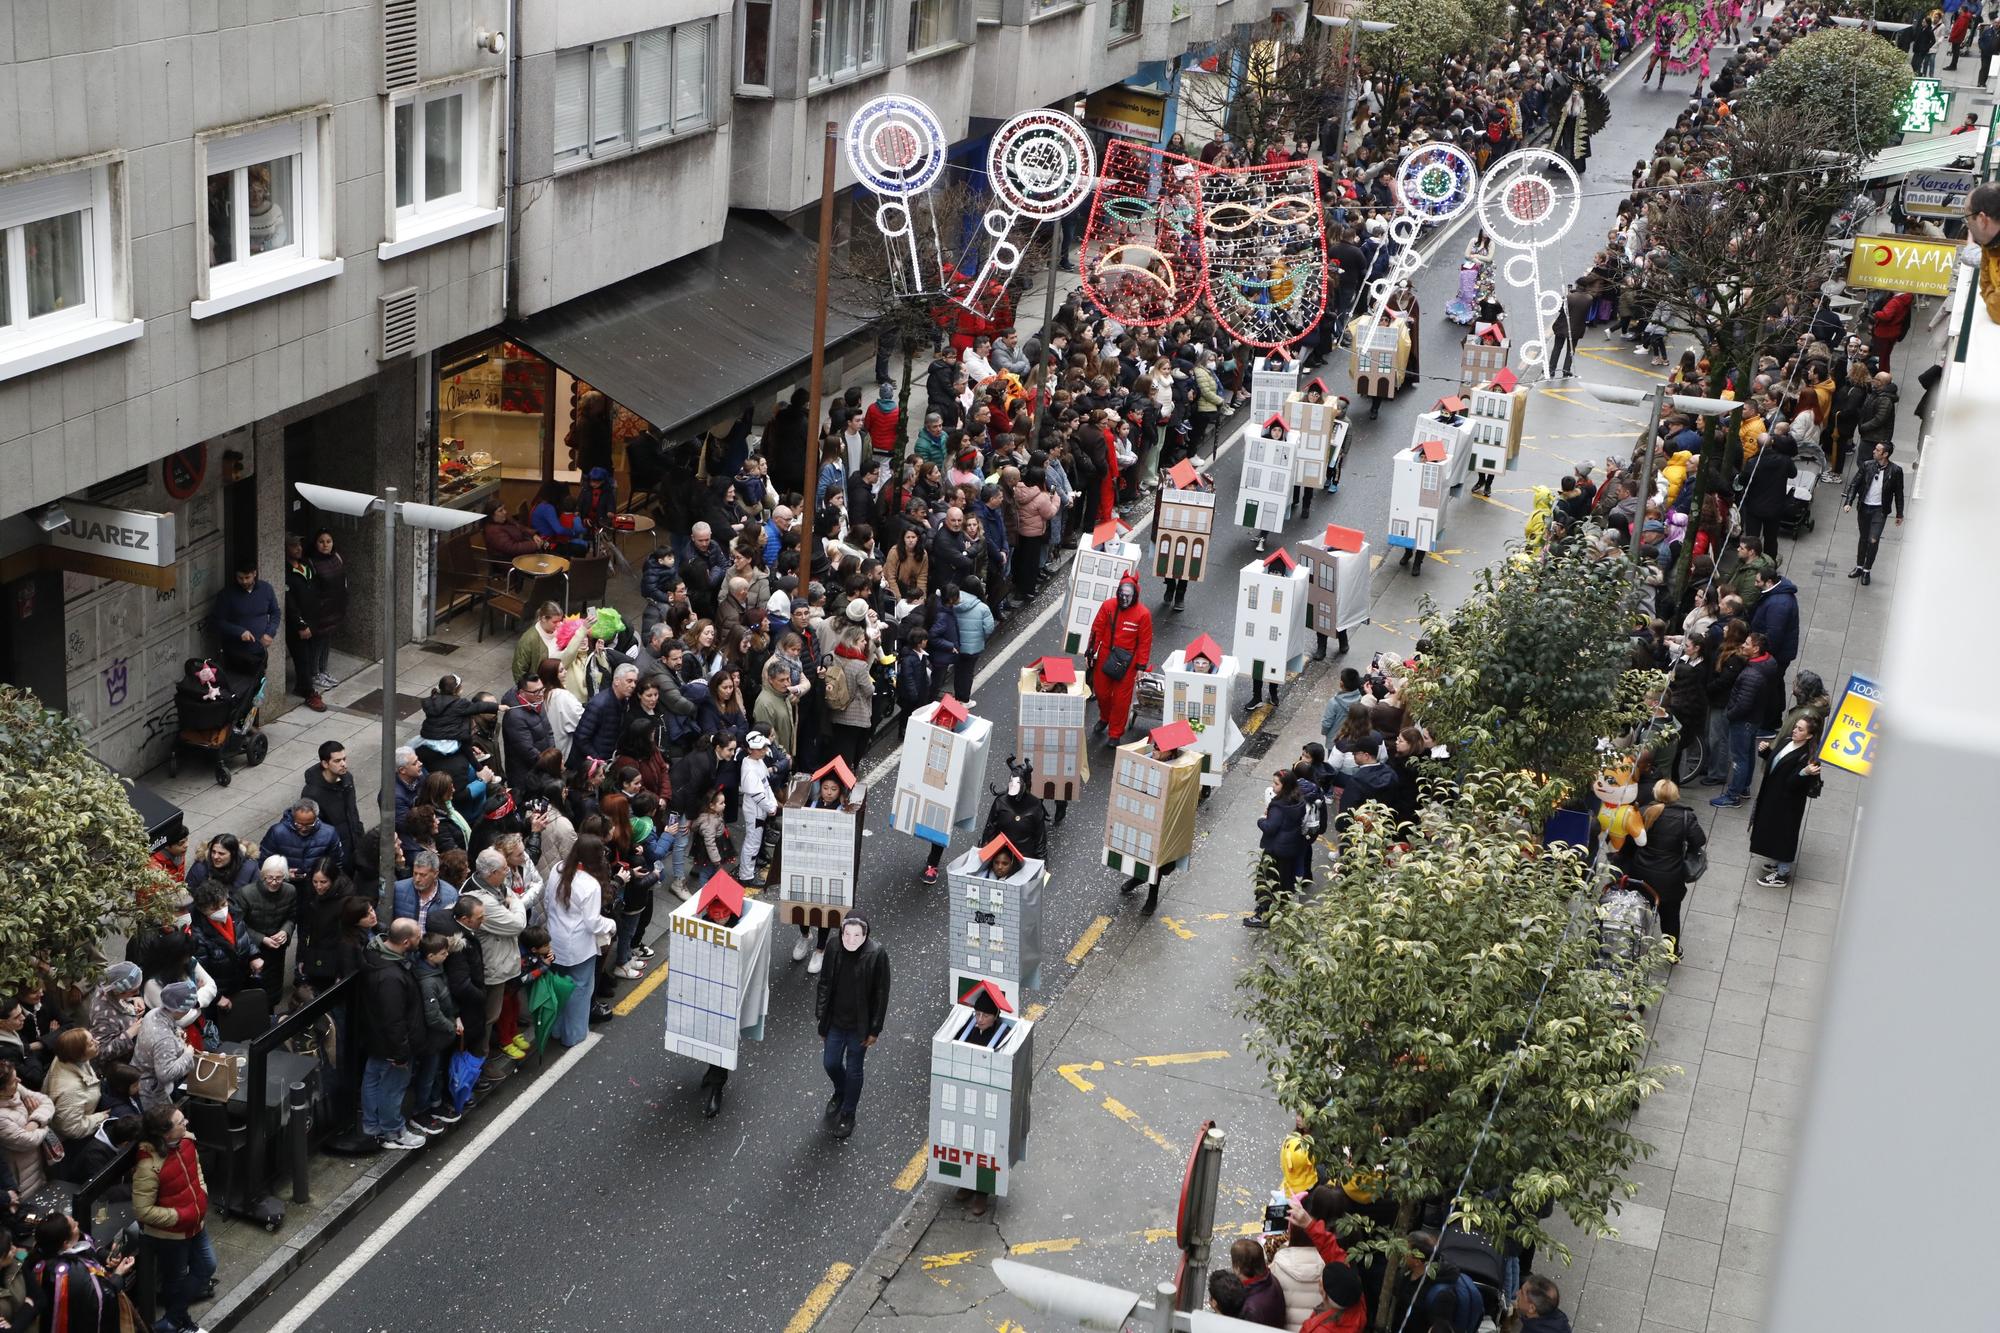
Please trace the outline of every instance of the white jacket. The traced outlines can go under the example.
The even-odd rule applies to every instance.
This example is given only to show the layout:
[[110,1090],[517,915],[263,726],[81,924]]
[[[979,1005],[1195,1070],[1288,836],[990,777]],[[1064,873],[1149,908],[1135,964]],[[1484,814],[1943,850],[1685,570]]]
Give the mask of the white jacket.
[[571,900],[566,906],[563,902],[559,884],[551,885],[545,892],[543,903],[555,962],[563,966],[572,966],[594,960],[601,945],[616,934],[616,924],[602,915],[603,887],[593,876],[578,866],[571,885]]
[[766,821],[778,813],[779,803],[770,783],[768,767],[765,761],[747,755],[740,764],[739,788],[741,812],[746,826],[753,821]]
[[526,894],[494,890],[476,882],[469,887],[465,896],[473,897],[485,907],[485,918],[476,934],[482,954],[484,981],[488,988],[502,985],[518,976],[521,970],[519,936],[528,924],[529,912],[543,891],[538,877],[534,889]]
[[1285,1304],[1286,1329],[1296,1333],[1322,1300],[1321,1276],[1325,1265],[1312,1245],[1293,1245],[1280,1248],[1269,1258],[1269,1265],[1284,1294]]

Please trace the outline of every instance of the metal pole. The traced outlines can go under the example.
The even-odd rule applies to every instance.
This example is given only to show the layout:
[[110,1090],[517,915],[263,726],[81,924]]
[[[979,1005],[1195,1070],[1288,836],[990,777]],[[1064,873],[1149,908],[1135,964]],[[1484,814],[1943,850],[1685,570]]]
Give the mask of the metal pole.
[[1062,238],[1063,219],[1057,219],[1051,226],[1050,250],[1040,345],[1034,426],[1034,438],[1028,442],[1031,450],[1038,448],[1052,392],[1053,372],[1050,367],[1050,345],[1053,335],[1053,319],[1056,305],[1055,296],[1063,243]]
[[1206,1298],[1206,1277],[1211,1257],[1222,1155],[1226,1141],[1225,1131],[1218,1127],[1211,1127],[1202,1138],[1194,1181],[1190,1187],[1188,1205],[1191,1211],[1185,1281],[1179,1293],[1179,1309],[1186,1312],[1201,1309]]
[[1642,563],[1641,541],[1646,520],[1646,507],[1651,498],[1654,457],[1658,447],[1658,434],[1664,406],[1670,390],[1667,384],[1659,384],[1653,388],[1650,421],[1642,451],[1639,494],[1640,504],[1629,545],[1631,558],[1635,566]]
[[1153,1333],[1172,1333],[1177,1324],[1175,1305],[1176,1291],[1173,1283],[1161,1282],[1156,1284],[1154,1299],[1149,1308]]
[[289,1084],[288,1102],[287,1146],[292,1185],[293,1203],[306,1204],[311,1202],[309,1171],[308,1137],[311,1100],[306,1084],[301,1080]]
[[798,575],[802,592],[812,580],[812,545],[817,496],[817,475],[820,465],[820,436],[827,314],[828,310],[838,122],[827,121],[825,127],[820,208],[813,339],[811,351],[804,503],[800,517],[800,564]]
[[398,491],[394,486],[386,488],[382,501],[384,520],[384,549],[381,563],[384,641],[381,713],[381,787],[378,801],[379,845],[380,911],[392,906],[396,854],[395,793],[397,707],[396,702],[397,669],[396,560]]

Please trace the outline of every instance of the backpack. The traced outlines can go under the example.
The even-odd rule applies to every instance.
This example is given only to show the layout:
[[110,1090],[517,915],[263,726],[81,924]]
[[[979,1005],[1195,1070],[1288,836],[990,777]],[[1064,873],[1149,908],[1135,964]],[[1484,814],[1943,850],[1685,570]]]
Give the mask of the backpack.
[[823,678],[824,696],[828,707],[835,712],[843,711],[851,705],[853,694],[852,685],[848,672],[838,657],[830,657],[824,660],[827,670]]
[[1326,801],[1322,796],[1305,801],[1300,830],[1309,842],[1324,830],[1326,821]]

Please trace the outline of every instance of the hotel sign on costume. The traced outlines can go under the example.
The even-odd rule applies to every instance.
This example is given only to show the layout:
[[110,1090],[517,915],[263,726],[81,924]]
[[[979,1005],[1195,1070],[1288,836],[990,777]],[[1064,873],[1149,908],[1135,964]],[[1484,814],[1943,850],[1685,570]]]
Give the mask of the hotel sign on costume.
[[67,500],[62,507],[70,517],[69,525],[51,534],[50,541],[54,546],[104,558],[157,567],[171,567],[176,563],[175,518],[173,513],[117,509]]
[[1958,246],[1952,242],[1918,240],[1891,236],[1856,236],[1847,281],[1852,286],[1888,291],[1906,291],[1918,295],[1941,296],[1949,294],[1956,267]]
[[1877,739],[1876,710],[1882,696],[1881,688],[1876,682],[1858,675],[1850,675],[1844,690],[1830,717],[1826,735],[1819,756],[1820,761],[1864,777],[1871,774]]
[[1084,122],[1092,128],[1146,143],[1162,142],[1165,117],[1165,98],[1161,95],[1117,84],[1090,94],[1085,103]]

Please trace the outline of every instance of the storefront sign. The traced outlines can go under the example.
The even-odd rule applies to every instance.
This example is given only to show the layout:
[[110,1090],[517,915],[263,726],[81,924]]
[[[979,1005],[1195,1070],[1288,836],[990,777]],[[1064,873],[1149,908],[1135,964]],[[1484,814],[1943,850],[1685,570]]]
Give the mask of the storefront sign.
[[1941,296],[1949,294],[1957,261],[1958,246],[1950,242],[1920,240],[1891,236],[1864,236],[1855,238],[1847,282],[1850,286],[1889,291],[1905,291],[1920,295]]
[[171,567],[175,562],[175,521],[173,513],[116,509],[66,500],[63,506],[71,520],[68,526],[51,534],[51,544],[65,549],[125,562],[156,567]]
[[1146,143],[1158,143],[1162,141],[1165,118],[1165,96],[1117,84],[1093,93],[1086,99],[1083,120],[1092,128]]
[[1876,710],[1882,695],[1877,683],[1859,675],[1850,675],[1844,691],[1830,717],[1825,738],[1819,756],[1819,760],[1863,777],[1870,776],[1877,741]]
[[1905,134],[1927,134],[1945,121],[1949,115],[1952,93],[1943,90],[1941,81],[1935,78],[1914,78],[1897,106],[1900,131]]
[[1901,202],[1905,212],[1914,215],[1958,218],[1963,215],[1965,199],[1977,181],[1974,173],[1967,171],[1921,170],[1907,173],[1901,185]]

